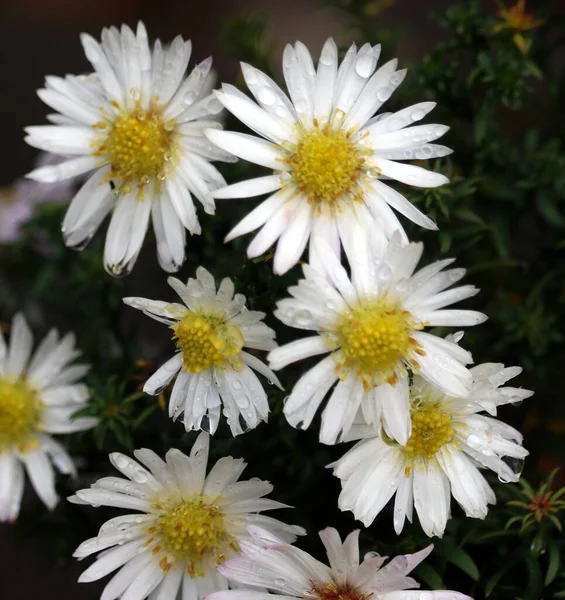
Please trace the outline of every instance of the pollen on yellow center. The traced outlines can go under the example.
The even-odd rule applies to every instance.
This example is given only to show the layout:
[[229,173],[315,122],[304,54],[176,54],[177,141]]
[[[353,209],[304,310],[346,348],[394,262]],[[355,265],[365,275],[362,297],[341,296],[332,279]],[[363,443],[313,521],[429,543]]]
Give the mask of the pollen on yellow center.
[[158,181],[164,180],[166,162],[171,159],[174,151],[173,127],[164,121],[160,110],[154,106],[146,110],[137,105],[132,111],[122,111],[114,120],[97,123],[96,127],[105,134],[105,138],[94,154],[103,157],[109,161],[111,168],[110,178],[118,190],[128,193],[135,187],[140,188],[154,179]]
[[212,504],[204,496],[197,496],[189,500],[165,510],[159,517],[154,527],[150,529],[152,540],[157,539],[157,544],[153,549],[155,554],[162,552],[166,555],[162,566],[171,565],[166,557],[172,558],[176,561],[187,561],[187,571],[192,577],[205,575],[206,564],[220,565],[226,558],[230,550],[239,551],[236,539],[229,533],[225,520],[225,516],[218,507]]
[[453,439],[454,431],[451,425],[451,419],[449,415],[440,411],[437,404],[425,405],[411,414],[412,426],[412,432],[410,437],[404,448],[404,451],[408,459],[420,458],[431,459],[441,447],[448,443]]
[[203,313],[189,312],[178,322],[171,326],[175,334],[177,346],[183,355],[183,367],[186,372],[197,373],[212,367],[222,367],[229,366],[236,369],[240,369],[242,365],[238,357],[244,343],[244,338],[239,327],[229,324],[220,316]]
[[38,430],[41,408],[41,403],[38,398],[37,393],[21,380],[12,382],[0,377],[0,451],[16,447],[23,450],[27,446],[34,443],[34,436]]
[[292,169],[292,177],[296,186],[308,197],[309,201],[317,204],[326,203],[332,207],[344,197],[350,196],[355,197],[356,191],[356,185],[362,172],[362,167],[364,160],[361,152],[351,140],[347,132],[339,129],[335,130],[329,126],[322,128],[315,128],[302,132],[285,161]]
[[354,370],[358,378],[362,380],[366,389],[385,383],[395,384],[397,380],[396,369],[404,361],[410,361],[409,353],[410,349],[419,350],[417,342],[411,337],[411,332],[416,328],[409,313],[394,303],[383,299],[363,304],[341,316],[336,328],[336,341],[341,350],[343,361],[341,367],[347,370]]

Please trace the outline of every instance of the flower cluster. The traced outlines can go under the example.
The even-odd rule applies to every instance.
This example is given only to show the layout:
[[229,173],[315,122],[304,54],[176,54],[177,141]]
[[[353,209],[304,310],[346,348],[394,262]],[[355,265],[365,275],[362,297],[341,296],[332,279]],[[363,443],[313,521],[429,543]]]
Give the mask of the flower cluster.
[[[265,600],[267,589],[282,597],[339,600],[422,598],[408,574],[432,549],[390,560],[371,552],[360,562],[357,530],[343,540],[331,527],[319,533],[328,555],[329,567],[291,544],[304,530],[261,513],[287,506],[265,497],[273,487],[263,480],[238,481],[246,463],[231,457],[220,458],[206,476],[209,444],[224,415],[233,437],[253,429],[269,417],[269,404],[263,381],[282,387],[273,371],[315,356],[324,357],[298,378],[282,410],[291,427],[309,428],[324,401],[319,437],[322,444],[357,442],[330,466],[343,487],[337,504],[368,527],[394,495],[394,527],[398,535],[415,511],[427,536],[442,536],[451,512],[451,495],[469,517],[484,518],[496,497],[480,470],[494,471],[503,482],[517,481],[525,451],[520,433],[496,418],[497,406],[522,401],[531,391],[504,386],[521,368],[488,363],[475,366],[459,331],[446,336],[433,328],[477,326],[486,320],[484,313],[451,307],[479,292],[472,284],[459,285],[466,272],[447,259],[419,267],[424,245],[409,241],[398,214],[429,230],[438,227],[397,190],[398,184],[428,189],[449,183],[445,175],[411,163],[446,156],[452,150],[434,142],[449,129],[441,124],[418,124],[436,105],[426,101],[392,113],[379,112],[406,75],[394,59],[379,66],[380,46],[351,46],[340,61],[334,40],[324,43],[317,65],[302,42],[284,48],[283,72],[288,94],[268,76],[247,63],[241,68],[252,98],[228,83],[212,92],[215,78],[208,58],[186,75],[192,45],[178,37],[166,48],[158,41],[151,47],[142,23],[134,33],[129,27],[103,29],[101,43],[84,34],[81,41],[94,72],[85,76],[48,77],[38,96],[55,111],[48,125],[28,127],[26,140],[31,146],[70,157],[63,162],[42,166],[28,175],[36,181],[54,182],[89,173],[71,203],[61,226],[66,245],[81,250],[111,212],[104,253],[105,268],[112,276],[127,276],[137,260],[151,219],[160,266],[167,272],[177,271],[185,259],[186,233],[201,233],[194,198],[212,215],[217,200],[269,195],[229,232],[225,241],[258,230],[246,252],[253,259],[275,245],[272,271],[279,276],[295,267],[309,247],[301,278],[277,304],[274,316],[287,326],[312,333],[279,347],[263,313],[249,309],[229,277],[219,282],[201,265],[186,284],[172,277],[167,280],[183,304],[128,296],[123,302],[169,327],[175,353],[145,383],[144,392],[156,396],[170,389],[169,417],[182,420],[185,431],[202,430],[188,456],[172,448],[163,459],[150,449],[135,450],[133,459],[117,452],[110,455],[111,464],[126,478],[104,477],[68,499],[73,503],[136,511],[110,520],[74,553],[79,558],[101,552],[79,581],[95,581],[116,570],[101,599]],[[50,508],[56,501],[51,460],[64,473],[74,472],[73,461],[47,433],[66,433],[94,427],[96,419],[71,417],[89,400],[86,386],[76,383],[86,368],[66,366],[76,355],[73,338],[50,332],[30,361],[31,334],[21,315],[14,317],[9,350],[0,337],[0,517],[15,520],[23,489],[23,463],[38,494]],[[271,171],[255,179],[227,184],[211,161],[234,161],[241,158]],[[223,130],[219,115],[224,108],[258,135]],[[465,600],[458,592],[442,591],[428,595],[439,600]],[[256,355],[268,351],[267,364]]]

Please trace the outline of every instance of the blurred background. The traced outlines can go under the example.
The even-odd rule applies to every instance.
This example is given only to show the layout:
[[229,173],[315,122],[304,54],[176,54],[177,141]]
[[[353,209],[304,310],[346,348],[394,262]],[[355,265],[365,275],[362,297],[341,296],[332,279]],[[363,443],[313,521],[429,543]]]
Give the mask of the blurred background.
[[[563,334],[565,327],[565,156],[563,152],[565,89],[565,4],[564,0],[517,2],[434,0],[210,0],[206,3],[183,0],[21,0],[0,3],[0,102],[2,121],[0,184],[6,196],[13,183],[33,167],[38,152],[23,142],[23,127],[45,123],[46,108],[35,94],[45,75],[89,72],[78,37],[82,31],[99,38],[101,27],[144,20],[151,38],[167,41],[179,34],[193,41],[191,66],[212,54],[220,79],[241,84],[238,61],[243,59],[280,77],[280,55],[285,43],[303,40],[316,58],[325,38],[334,36],[344,48],[349,41],[383,43],[385,61],[395,56],[410,70],[401,97],[394,97],[392,110],[412,102],[431,99],[440,103],[433,119],[453,127],[445,143],[456,150],[453,158],[440,165],[453,184],[430,194],[409,197],[440,224],[441,234],[409,230],[411,237],[426,240],[426,261],[454,255],[483,291],[472,307],[488,312],[490,320],[479,333],[471,332],[464,339],[479,362],[498,361],[524,366],[524,374],[516,384],[537,391],[528,406],[510,407],[499,415],[525,433],[525,445],[532,453],[524,472],[534,486],[565,461],[565,404],[560,377],[564,369]],[[0,248],[0,319],[5,323],[22,307],[40,329],[52,323],[76,331],[91,363],[100,364],[98,381],[90,381],[98,395],[98,406],[106,406],[137,389],[148,373],[143,361],[158,363],[168,351],[166,332],[121,310],[120,298],[128,294],[170,299],[152,248],[143,253],[137,271],[126,282],[110,280],[101,267],[100,235],[89,250],[79,255],[65,249],[57,229],[65,209],[45,206],[32,214],[22,236]],[[431,572],[421,573],[429,585],[447,583],[480,599],[496,588],[498,596],[534,599],[565,596],[565,574],[560,558],[563,548],[559,530],[545,525],[528,536],[504,527],[513,515],[502,510],[483,526],[463,518],[456,508],[448,542],[466,550],[452,567],[446,549]],[[95,534],[104,517],[65,507],[48,516],[28,488],[21,517],[16,526],[0,524],[0,599],[98,599],[104,583],[76,584],[83,566],[67,558],[79,541]],[[303,506],[285,518],[308,526],[311,533],[328,524],[340,525],[344,534],[358,524],[335,508],[339,486],[322,467],[344,451],[318,447],[315,426],[311,435],[287,430],[279,411],[282,398],[273,397],[274,416],[269,425],[234,443],[223,430],[216,450],[250,459],[250,475],[271,479],[281,492],[276,499]],[[107,451],[128,449],[133,434],[136,446],[154,443],[154,429],[138,425],[125,409],[123,422],[95,438],[82,437],[74,446],[87,472],[79,483],[84,487],[107,467]],[[205,256],[218,275],[231,275],[244,264],[245,240],[234,243],[230,258],[217,257],[217,246],[228,228],[225,217],[203,222],[204,236],[195,242],[180,278],[188,277]],[[272,282],[269,265],[253,265],[235,275],[243,292],[256,291],[258,309],[268,310],[293,278]],[[389,526],[376,523],[365,539],[369,550],[380,542],[394,544]],[[111,321],[128,340],[113,358],[105,356]],[[160,445],[164,448],[180,433],[158,415]],[[94,322],[82,331],[81,319],[107,309],[108,321]],[[85,302],[75,313],[60,299],[66,294]],[[416,525],[407,546],[423,543]],[[253,204],[248,203],[227,219],[232,223]],[[492,545],[483,553],[481,526]],[[78,484],[62,482],[61,497]],[[153,400],[143,400],[143,409],[158,410]],[[509,564],[510,553],[518,546],[524,551]],[[553,486],[565,485],[565,478],[559,472]],[[38,236],[50,250],[38,250]],[[22,184],[27,195],[39,192]],[[289,369],[287,384],[298,374]],[[10,215],[0,212],[0,226]]]

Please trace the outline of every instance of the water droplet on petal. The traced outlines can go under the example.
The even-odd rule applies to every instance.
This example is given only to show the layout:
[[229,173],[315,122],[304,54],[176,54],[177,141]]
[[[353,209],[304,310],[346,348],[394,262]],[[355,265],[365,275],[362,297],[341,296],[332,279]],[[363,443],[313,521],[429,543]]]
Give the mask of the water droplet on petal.
[[183,103],[188,106],[192,104],[193,104],[196,99],[197,95],[193,92],[188,92],[184,95],[183,99]]
[[120,468],[124,468],[128,466],[129,462],[129,461],[126,457],[121,455],[117,455],[114,460],[115,462],[116,467]]
[[265,105],[269,106],[273,105],[276,101],[277,97],[274,91],[270,88],[265,86],[260,88],[257,93],[259,101]]

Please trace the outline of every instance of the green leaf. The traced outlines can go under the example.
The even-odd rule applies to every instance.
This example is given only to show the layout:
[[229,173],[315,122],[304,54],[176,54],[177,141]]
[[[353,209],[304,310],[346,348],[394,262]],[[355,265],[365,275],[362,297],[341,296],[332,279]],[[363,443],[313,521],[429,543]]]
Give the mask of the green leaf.
[[442,579],[440,575],[434,568],[427,564],[423,563],[416,568],[414,572],[419,580],[425,583],[430,589],[434,590],[445,589]]
[[548,543],[548,558],[549,560],[544,582],[544,586],[548,586],[555,578],[557,575],[561,562],[560,552],[557,544],[555,540],[550,539]]
[[477,566],[469,554],[451,541],[447,539],[443,539],[439,542],[436,542],[435,547],[435,553],[441,555],[446,561],[455,565],[463,571],[475,581],[478,581],[480,574]]
[[519,547],[506,558],[502,567],[490,578],[485,587],[485,596],[489,597],[500,581],[520,560],[524,558],[524,547]]
[[526,556],[526,564],[528,571],[528,584],[524,594],[524,600],[539,600],[542,596],[542,591],[543,585],[541,568],[538,561],[533,554],[529,553]]

